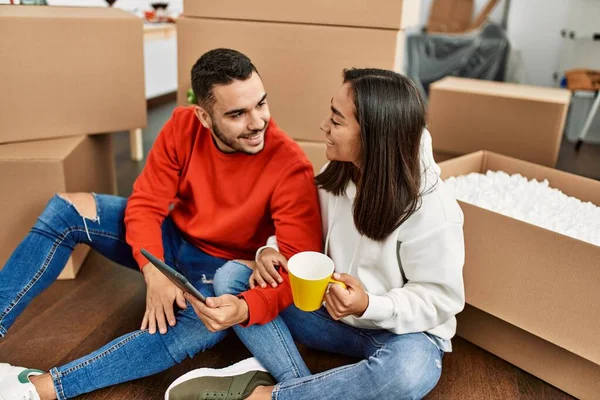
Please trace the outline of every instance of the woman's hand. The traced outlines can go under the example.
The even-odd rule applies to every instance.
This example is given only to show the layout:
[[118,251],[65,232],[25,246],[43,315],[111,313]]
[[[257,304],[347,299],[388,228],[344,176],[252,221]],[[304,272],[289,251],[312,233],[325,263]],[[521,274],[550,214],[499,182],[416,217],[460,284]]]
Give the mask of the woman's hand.
[[340,285],[332,283],[325,297],[325,306],[331,317],[335,320],[339,320],[349,315],[359,317],[363,315],[367,308],[369,303],[368,295],[359,281],[351,275],[344,273],[342,274],[334,273],[333,278],[347,284],[346,290]]
[[260,252],[253,272],[249,280],[250,287],[253,288],[257,285],[265,289],[269,283],[272,287],[277,287],[279,282],[280,283],[284,282],[281,276],[277,271],[277,267],[287,268],[287,259],[276,250],[272,248],[267,248]]

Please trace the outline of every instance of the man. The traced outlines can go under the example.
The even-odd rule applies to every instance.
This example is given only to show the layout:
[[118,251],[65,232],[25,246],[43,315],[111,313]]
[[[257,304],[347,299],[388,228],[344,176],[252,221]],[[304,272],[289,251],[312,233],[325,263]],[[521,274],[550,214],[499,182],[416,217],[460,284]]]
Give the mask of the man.
[[51,369],[49,373],[0,364],[0,398],[66,399],[100,388],[158,373],[181,361],[213,346],[225,336],[225,332],[210,332],[186,303],[182,292],[140,254],[142,247],[183,273],[205,296],[214,296],[211,280],[217,269],[229,260],[251,259],[270,235],[277,234],[282,254],[321,249],[320,215],[312,168],[299,146],[286,136],[270,118],[266,92],[258,72],[247,56],[233,50],[217,48],[203,55],[192,68],[192,86],[199,104],[188,108],[177,108],[160,133],[149,155],[146,166],[135,183],[132,196],[127,200],[119,197],[84,193],[55,195],[30,233],[18,247],[0,273],[0,336],[4,336],[16,318],[33,298],[50,285],[59,274],[76,244],[85,243],[116,263],[141,270],[147,285],[146,311],[139,331],[122,336],[93,353],[63,366]]

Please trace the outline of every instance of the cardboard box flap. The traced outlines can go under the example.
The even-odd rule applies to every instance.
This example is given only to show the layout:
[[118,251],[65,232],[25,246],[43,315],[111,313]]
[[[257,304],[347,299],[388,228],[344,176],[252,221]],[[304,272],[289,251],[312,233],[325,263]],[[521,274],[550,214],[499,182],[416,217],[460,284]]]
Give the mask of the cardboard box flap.
[[[598,266],[600,247],[470,204],[459,201],[465,215],[466,265],[464,272],[466,299],[468,303],[484,311],[595,363],[600,365],[600,347],[596,344],[600,333],[600,303],[597,299],[600,270]],[[551,186],[567,194],[590,201],[600,200],[600,182],[489,152],[483,151],[440,163],[443,178],[476,172],[483,173],[488,170],[502,170],[508,173],[519,173],[527,178],[548,179]]]
[[72,153],[74,149],[82,143],[87,138],[84,136],[71,137],[59,139],[38,141],[16,143],[0,145],[0,160],[62,160]]
[[454,158],[443,162],[444,167],[441,172],[441,176],[444,180],[450,177],[454,177],[466,175],[472,172],[478,172],[482,170],[485,163],[485,159],[487,156],[487,151],[481,151]]
[[8,17],[15,18],[34,18],[57,19],[87,19],[116,19],[139,20],[142,27],[143,22],[140,18],[124,10],[110,7],[74,7],[56,6],[38,7],[30,6],[24,7],[5,5],[0,5],[0,18]]
[[500,82],[458,77],[447,77],[433,83],[431,87],[437,90],[449,90],[467,93],[487,95],[499,97],[507,97],[517,99],[531,100],[550,103],[566,104],[570,103],[571,93],[569,90],[564,89]]

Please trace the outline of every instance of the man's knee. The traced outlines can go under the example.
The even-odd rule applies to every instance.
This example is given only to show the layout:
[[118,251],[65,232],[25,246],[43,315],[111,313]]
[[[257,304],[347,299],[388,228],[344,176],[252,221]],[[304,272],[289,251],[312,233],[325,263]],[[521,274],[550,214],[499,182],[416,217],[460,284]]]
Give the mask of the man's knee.
[[187,358],[192,358],[199,353],[203,352],[214,346],[226,337],[227,331],[209,332],[190,306],[185,309],[177,313],[177,324],[173,327],[169,327],[166,334],[155,333],[155,337],[161,340],[170,355],[176,363],[180,363]]
[[58,193],[58,196],[70,203],[78,212],[81,216],[90,219],[95,220],[97,217],[97,207],[96,202],[94,196],[90,193],[85,193],[82,192],[78,193]]
[[225,294],[231,294],[236,295],[247,290],[249,287],[249,279],[252,273],[251,269],[243,264],[235,261],[229,261],[216,271],[214,278],[213,285],[215,293],[218,296]]

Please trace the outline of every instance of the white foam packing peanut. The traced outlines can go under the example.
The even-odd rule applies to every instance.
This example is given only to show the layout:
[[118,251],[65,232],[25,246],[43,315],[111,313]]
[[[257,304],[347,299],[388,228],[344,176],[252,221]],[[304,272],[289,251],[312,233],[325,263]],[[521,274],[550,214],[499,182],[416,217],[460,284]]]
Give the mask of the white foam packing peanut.
[[486,174],[473,173],[463,176],[447,178],[446,184],[454,190],[457,199],[535,225],[593,244],[600,246],[600,208],[589,202],[583,202],[578,199],[566,195],[559,190],[549,186],[548,179],[541,182],[534,179],[530,180],[519,174],[510,175],[501,171],[487,171]]

